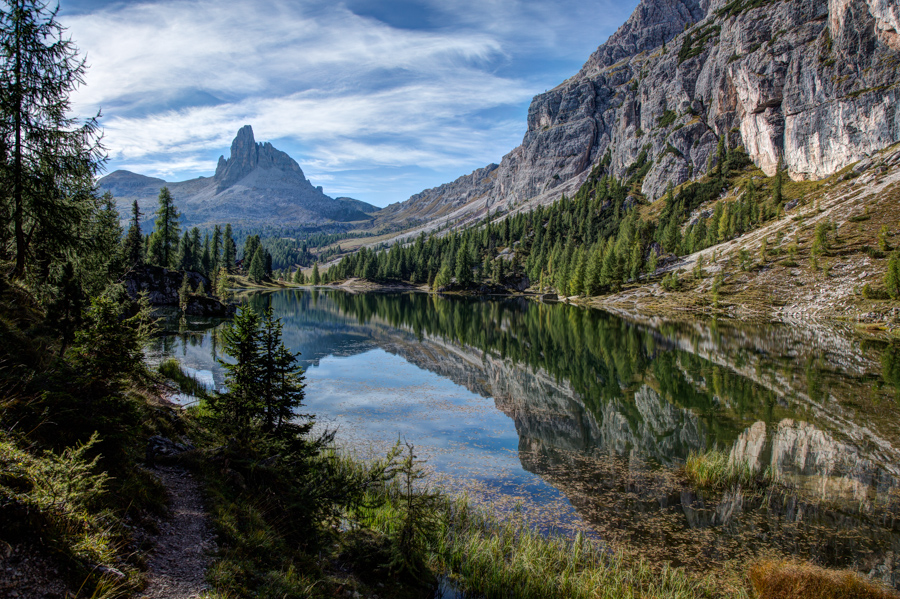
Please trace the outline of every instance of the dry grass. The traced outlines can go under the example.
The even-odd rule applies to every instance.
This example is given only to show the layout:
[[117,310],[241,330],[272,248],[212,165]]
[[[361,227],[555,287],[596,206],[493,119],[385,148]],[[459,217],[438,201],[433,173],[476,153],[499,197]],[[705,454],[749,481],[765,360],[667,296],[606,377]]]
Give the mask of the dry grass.
[[900,594],[882,587],[849,570],[827,570],[811,564],[789,561],[763,560],[750,566],[748,573],[751,583],[761,599],[899,599]]

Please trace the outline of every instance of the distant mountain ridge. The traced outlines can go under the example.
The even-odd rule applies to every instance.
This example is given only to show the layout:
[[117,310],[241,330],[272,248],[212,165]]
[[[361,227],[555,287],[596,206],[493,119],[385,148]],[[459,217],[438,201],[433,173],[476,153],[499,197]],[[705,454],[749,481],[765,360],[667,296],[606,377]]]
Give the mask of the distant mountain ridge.
[[314,187],[295,160],[269,143],[256,143],[251,126],[247,125],[239,130],[231,146],[230,158],[220,156],[214,176],[179,182],[171,182],[123,170],[116,171],[100,179],[98,183],[101,194],[109,190],[114,196],[123,219],[129,218],[132,203],[136,198],[144,215],[152,214],[161,187],[168,186],[182,215],[183,225],[200,226],[227,222],[237,225],[320,225],[332,222],[347,222],[368,220],[381,209],[364,202],[350,198],[333,198],[324,194],[322,187]]

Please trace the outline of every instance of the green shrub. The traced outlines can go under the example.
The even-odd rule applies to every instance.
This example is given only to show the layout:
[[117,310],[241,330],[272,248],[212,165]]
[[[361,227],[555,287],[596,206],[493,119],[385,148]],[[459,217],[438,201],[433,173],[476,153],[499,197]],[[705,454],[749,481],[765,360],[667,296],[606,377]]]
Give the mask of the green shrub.
[[886,272],[884,276],[884,282],[887,294],[893,299],[900,299],[900,252],[895,252],[892,256],[888,263]]
[[867,283],[862,286],[861,293],[865,299],[874,300],[886,300],[890,298],[889,294],[886,290],[879,287],[876,287],[868,283]]

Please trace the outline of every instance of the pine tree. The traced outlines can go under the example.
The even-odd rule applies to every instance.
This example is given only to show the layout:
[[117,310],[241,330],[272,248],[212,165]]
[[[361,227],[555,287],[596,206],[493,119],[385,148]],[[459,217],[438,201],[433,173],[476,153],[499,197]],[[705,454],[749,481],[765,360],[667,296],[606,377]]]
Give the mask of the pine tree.
[[202,270],[201,260],[202,262],[203,245],[201,239],[201,234],[199,228],[194,227],[190,230],[191,238],[191,251],[193,264],[191,270],[196,271]]
[[156,214],[155,228],[151,240],[151,260],[159,266],[170,267],[175,263],[180,231],[179,220],[180,216],[175,205],[172,197],[167,187],[163,187],[160,191],[158,198],[159,205]]
[[646,273],[652,277],[654,275],[658,267],[658,256],[655,248],[652,248],[648,259]]
[[260,319],[256,312],[249,308],[241,308],[233,319],[232,324],[224,329],[222,336],[224,353],[233,358],[234,362],[219,361],[225,372],[225,381],[228,392],[223,394],[214,394],[209,401],[209,407],[213,413],[230,433],[246,436],[251,431],[251,423],[262,414],[260,367]]
[[435,277],[431,288],[436,291],[446,287],[451,284],[451,266],[449,257],[443,261],[443,262]]
[[457,259],[455,276],[456,274],[457,284],[461,287],[466,288],[470,286],[473,280],[472,275],[472,268],[471,255],[466,244],[460,250]]
[[255,282],[262,282],[265,278],[265,272],[263,252],[264,252],[261,246],[257,246],[252,258],[248,272],[248,277]]
[[96,198],[92,191],[94,178],[104,161],[96,119],[91,119],[79,127],[70,115],[70,95],[83,81],[86,68],[72,41],[64,36],[64,28],[55,20],[57,9],[48,9],[49,3],[32,0],[10,0],[0,12],[0,123],[0,146],[4,165],[0,190],[0,245],[11,247],[14,259],[13,278],[24,278],[30,256],[65,253],[82,250],[85,238],[77,233],[96,209]]
[[289,351],[282,342],[282,334],[283,326],[280,320],[275,318],[270,306],[264,313],[260,326],[259,379],[264,425],[264,429],[270,433],[278,429],[293,416],[293,410],[301,406],[304,395],[303,372],[296,362],[296,354]]
[[773,192],[772,201],[774,206],[779,207],[783,201],[783,192],[782,188],[783,186],[784,166],[783,159],[779,157],[779,159],[773,184]]
[[203,251],[199,263],[201,273],[208,275],[211,271],[212,266],[211,245],[209,234],[207,233],[204,237]]
[[230,283],[227,270],[224,266],[220,266],[215,281],[215,295],[221,301],[226,302],[231,299]]
[[629,263],[630,265],[629,274],[631,280],[638,280],[643,267],[643,249],[639,240],[635,240],[632,249]]
[[178,258],[178,269],[188,271],[193,269],[194,260],[192,253],[192,246],[189,233],[186,231],[183,236],[179,245]]
[[900,252],[895,252],[891,257],[888,263],[887,270],[884,278],[885,286],[889,295],[893,299],[900,299]]
[[227,272],[231,273],[234,268],[236,260],[236,245],[233,238],[233,233],[231,224],[226,224],[224,235],[222,259]]
[[139,266],[143,263],[144,253],[144,246],[140,223],[140,210],[137,200],[134,200],[132,208],[132,219],[124,243],[124,253],[126,262],[129,267]]
[[210,272],[217,272],[221,261],[222,245],[222,231],[220,225],[216,224],[214,228],[214,233],[212,239],[210,267]]

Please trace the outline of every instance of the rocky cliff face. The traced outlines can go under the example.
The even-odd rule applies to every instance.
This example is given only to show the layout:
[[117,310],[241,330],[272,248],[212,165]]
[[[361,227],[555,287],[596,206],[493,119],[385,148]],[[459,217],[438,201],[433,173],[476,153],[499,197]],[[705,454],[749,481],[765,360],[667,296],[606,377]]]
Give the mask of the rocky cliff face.
[[900,8],[893,0],[643,0],[628,21],[591,56],[579,73],[552,90],[533,98],[524,142],[491,168],[490,183],[472,175],[413,197],[384,214],[400,220],[422,214],[438,215],[440,221],[467,222],[492,209],[547,203],[577,189],[595,164],[609,155],[609,172],[621,178],[643,152],[652,163],[641,190],[650,201],[660,198],[669,182],[676,185],[706,173],[720,138],[725,137],[731,146],[743,145],[755,163],[771,176],[782,158],[793,179],[822,178],[900,139]]
[[269,224],[316,225],[332,221],[340,222],[369,220],[378,208],[350,198],[335,199],[325,195],[321,187],[315,187],[306,179],[300,166],[287,154],[274,148],[270,143],[256,143],[252,129],[249,125],[240,129],[232,144],[230,158],[220,156],[214,177],[171,183],[125,171],[117,171],[99,180],[100,191],[110,191],[115,196],[123,219],[129,218],[132,201],[137,199],[145,216],[153,213],[160,188],[167,185],[187,224],[219,224],[225,222],[247,225]]
[[274,148],[270,143],[256,143],[251,126],[247,125],[240,129],[232,143],[230,158],[226,160],[224,156],[220,156],[214,178],[217,184],[217,192],[221,193],[251,174],[257,169],[273,170],[288,174],[294,175],[299,189],[309,192],[315,191],[310,182],[306,180],[298,164],[287,154]]

